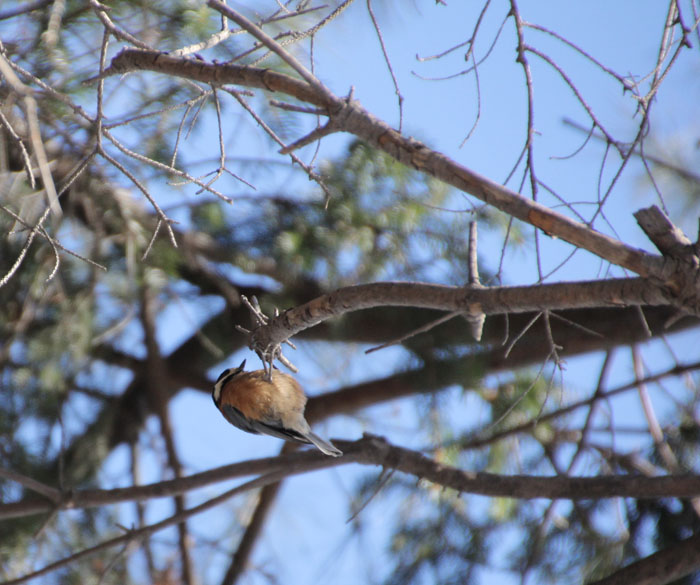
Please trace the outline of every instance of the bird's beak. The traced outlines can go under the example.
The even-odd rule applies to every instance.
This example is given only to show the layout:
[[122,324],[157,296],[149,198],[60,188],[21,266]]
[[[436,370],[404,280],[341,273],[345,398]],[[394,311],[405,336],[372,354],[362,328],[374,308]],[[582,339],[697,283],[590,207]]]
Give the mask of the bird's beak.
[[246,363],[246,359],[244,359],[241,363],[239,367],[238,368],[237,367],[238,371],[243,371],[244,367]]

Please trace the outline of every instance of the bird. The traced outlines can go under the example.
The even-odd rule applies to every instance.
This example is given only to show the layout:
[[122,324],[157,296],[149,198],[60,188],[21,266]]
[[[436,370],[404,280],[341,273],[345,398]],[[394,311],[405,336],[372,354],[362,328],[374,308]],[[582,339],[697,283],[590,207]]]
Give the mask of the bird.
[[236,368],[227,368],[219,376],[212,390],[212,397],[216,406],[228,422],[249,433],[271,435],[288,441],[312,444],[326,455],[337,457],[342,456],[342,451],[313,433],[304,417],[304,411],[307,399],[299,383],[291,376],[273,369],[270,381],[265,370],[244,371],[246,359]]

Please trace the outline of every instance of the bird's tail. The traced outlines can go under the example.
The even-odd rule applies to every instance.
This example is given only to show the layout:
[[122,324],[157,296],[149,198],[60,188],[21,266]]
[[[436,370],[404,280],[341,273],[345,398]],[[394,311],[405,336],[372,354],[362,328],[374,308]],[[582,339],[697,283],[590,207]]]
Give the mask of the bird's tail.
[[309,431],[303,436],[307,439],[317,447],[321,451],[325,454],[333,457],[337,457],[342,456],[343,452],[338,449],[328,442],[322,439],[311,431]]

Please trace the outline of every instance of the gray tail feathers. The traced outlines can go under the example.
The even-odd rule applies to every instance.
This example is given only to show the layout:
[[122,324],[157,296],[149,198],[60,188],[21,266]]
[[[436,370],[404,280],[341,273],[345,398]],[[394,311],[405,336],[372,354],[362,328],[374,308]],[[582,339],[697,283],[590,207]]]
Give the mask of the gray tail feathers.
[[343,452],[338,449],[328,442],[322,439],[311,431],[303,435],[321,451],[325,454],[330,456],[337,457],[342,456]]

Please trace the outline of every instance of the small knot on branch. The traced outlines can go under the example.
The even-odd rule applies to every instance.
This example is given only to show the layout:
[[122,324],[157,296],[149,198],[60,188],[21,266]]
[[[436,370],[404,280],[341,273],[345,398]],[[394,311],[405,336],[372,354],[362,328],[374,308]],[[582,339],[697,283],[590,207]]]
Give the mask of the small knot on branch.
[[[472,288],[484,288],[480,280],[478,268],[477,237],[477,225],[476,221],[471,221],[469,228],[468,259],[468,285]],[[485,315],[478,303],[470,303],[468,310],[463,316],[469,326],[471,334],[477,342],[481,341],[485,319]]]

